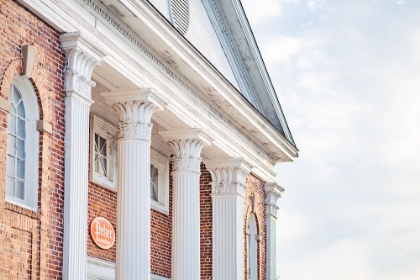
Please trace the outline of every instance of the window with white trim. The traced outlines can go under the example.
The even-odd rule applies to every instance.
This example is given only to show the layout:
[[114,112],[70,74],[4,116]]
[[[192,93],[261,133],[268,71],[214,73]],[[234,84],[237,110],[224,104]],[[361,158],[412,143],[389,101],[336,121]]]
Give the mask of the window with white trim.
[[150,177],[150,186],[151,204],[152,208],[163,213],[168,214],[169,212],[169,162],[168,158],[151,148],[151,154]]
[[117,128],[113,125],[96,115],[92,114],[91,117],[91,137],[90,141],[91,145],[90,150],[91,151],[90,158],[90,178],[92,182],[112,190],[116,191],[117,187],[116,160],[116,136]]
[[36,128],[36,123],[39,118],[39,111],[35,92],[28,78],[20,76],[16,76],[10,87],[8,99],[10,103],[10,112],[8,116],[7,143],[6,176],[6,201],[7,201],[32,210],[37,211],[38,191],[38,173],[39,133]]

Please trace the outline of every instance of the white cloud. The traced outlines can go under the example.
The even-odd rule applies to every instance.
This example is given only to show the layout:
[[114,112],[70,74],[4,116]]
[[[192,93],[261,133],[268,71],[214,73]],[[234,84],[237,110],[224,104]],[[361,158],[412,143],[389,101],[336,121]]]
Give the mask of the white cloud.
[[325,3],[325,1],[323,0],[311,0],[307,1],[307,7],[311,10],[316,10],[321,8]]
[[[291,31],[282,33],[261,28],[259,32],[270,32],[263,35],[257,33],[262,52],[297,144],[302,152],[294,164],[279,164],[276,168],[279,182],[288,189],[280,200],[278,247],[278,271],[282,280],[320,279],[324,280],[349,279],[413,280],[420,279],[420,205],[420,150],[418,146],[420,142],[420,53],[419,2],[408,1],[395,11],[395,1],[314,1],[304,1],[308,8],[297,5],[274,24],[294,27]],[[289,17],[294,11],[298,16]]]
[[261,0],[257,1],[253,0],[243,0],[242,3],[247,12],[247,16],[250,21],[253,25],[257,25],[270,20],[274,18],[283,16],[285,12],[285,6],[292,4],[296,4],[300,2],[300,0]]
[[260,44],[267,67],[273,68],[281,64],[289,64],[292,60],[299,52],[301,48],[301,41],[297,38],[282,36],[275,36],[269,37],[261,38]]

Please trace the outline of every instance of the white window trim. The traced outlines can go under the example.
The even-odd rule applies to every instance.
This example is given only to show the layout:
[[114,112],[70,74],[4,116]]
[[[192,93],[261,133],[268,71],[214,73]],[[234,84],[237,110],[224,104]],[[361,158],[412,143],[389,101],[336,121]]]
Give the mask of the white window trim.
[[25,184],[25,199],[23,200],[10,196],[6,195],[5,199],[7,202],[15,204],[21,207],[29,209],[36,212],[38,211],[38,191],[39,185],[38,181],[39,161],[39,133],[36,125],[39,118],[39,109],[35,91],[34,91],[33,87],[28,78],[21,76],[14,77],[11,87],[13,84],[19,91],[21,93],[25,108],[25,115],[26,119],[25,126]]
[[167,215],[169,214],[169,159],[165,156],[157,151],[151,148],[151,162],[150,160],[151,165],[158,169],[158,201],[151,199],[151,208]]
[[[114,280],[115,278],[115,263],[92,257],[88,256],[87,259],[87,279],[90,280]],[[151,274],[151,280],[170,280],[170,278],[168,278]]]
[[[115,126],[96,115],[91,113],[90,134],[90,181],[103,187],[115,192],[117,191],[117,161],[116,140],[116,136],[117,130],[116,126]],[[108,165],[109,167],[108,174],[109,174],[108,178],[96,173],[94,170],[95,146],[95,134],[99,134],[101,137],[105,138],[109,147],[107,152],[110,153]]]

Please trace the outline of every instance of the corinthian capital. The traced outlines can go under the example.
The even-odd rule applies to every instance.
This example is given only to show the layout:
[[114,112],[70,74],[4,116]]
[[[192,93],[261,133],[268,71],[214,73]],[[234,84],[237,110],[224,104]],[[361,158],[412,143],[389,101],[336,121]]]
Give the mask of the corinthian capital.
[[200,168],[201,158],[200,156],[202,148],[211,144],[212,139],[200,129],[190,129],[188,130],[164,131],[158,133],[162,136],[164,142],[167,142],[173,151],[172,161],[173,163],[173,171],[187,171],[200,172]]
[[106,100],[108,104],[112,106],[113,110],[119,114],[118,133],[118,138],[133,138],[146,140],[150,141],[152,128],[151,117],[154,111],[163,110],[167,103],[161,98],[150,88],[142,88],[144,89],[126,90],[121,90],[109,92],[102,92],[101,94]]
[[60,37],[63,49],[65,51],[67,60],[67,66],[65,86],[67,97],[75,94],[89,103],[91,103],[91,88],[95,86],[95,84],[91,79],[91,75],[94,68],[99,65],[102,59],[106,54],[104,50],[96,43],[82,34],[81,32],[64,33]]
[[266,213],[267,217],[272,216],[277,219],[277,212],[279,208],[277,204],[278,199],[281,197],[281,194],[285,189],[278,184],[274,182],[268,182],[270,183],[265,183],[264,188],[265,186],[266,200]]
[[207,170],[209,171],[212,177],[212,196],[223,195],[239,195],[243,197],[246,186],[245,183],[246,176],[250,173],[251,166],[247,163],[241,158],[231,158],[233,159],[221,160],[210,160],[205,162]]

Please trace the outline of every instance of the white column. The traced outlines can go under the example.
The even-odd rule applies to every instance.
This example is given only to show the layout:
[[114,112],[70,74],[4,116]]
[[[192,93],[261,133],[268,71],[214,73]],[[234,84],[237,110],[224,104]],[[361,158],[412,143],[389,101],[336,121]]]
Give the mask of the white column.
[[118,185],[117,208],[117,247],[116,280],[137,279],[150,279],[150,205],[150,155],[151,133],[152,128],[151,117],[154,111],[163,109],[166,103],[161,99],[151,89],[137,89],[139,90],[106,92],[100,93],[119,115],[117,148],[118,152]]
[[251,167],[244,162],[242,158],[236,158],[234,159],[219,161],[205,161],[206,167],[209,171],[212,177],[212,200],[213,222],[213,280],[224,280],[228,279],[237,280],[244,280],[244,217],[243,213],[244,205],[245,180],[250,171]]
[[62,34],[60,38],[67,58],[67,70],[65,74],[66,109],[65,116],[65,164],[64,195],[64,226],[63,259],[63,279],[87,279],[87,235],[88,179],[88,158],[89,136],[89,110],[92,103],[91,96],[91,89],[95,84],[91,79],[91,73],[105,55],[105,52],[94,43],[90,41],[79,32]]
[[277,280],[276,263],[276,230],[277,212],[279,208],[277,205],[277,201],[281,196],[281,194],[285,189],[273,181],[269,183],[265,183],[266,203],[266,235],[267,241],[266,248],[267,246],[266,265],[266,280]]
[[173,150],[173,154],[172,158],[173,166],[172,176],[173,180],[173,198],[172,207],[173,221],[172,225],[173,229],[172,234],[172,280],[200,280],[200,203],[199,196],[200,190],[199,186],[200,168],[201,159],[200,154],[203,147],[211,143],[211,139],[199,129],[188,130],[160,132],[165,142],[166,140]]

